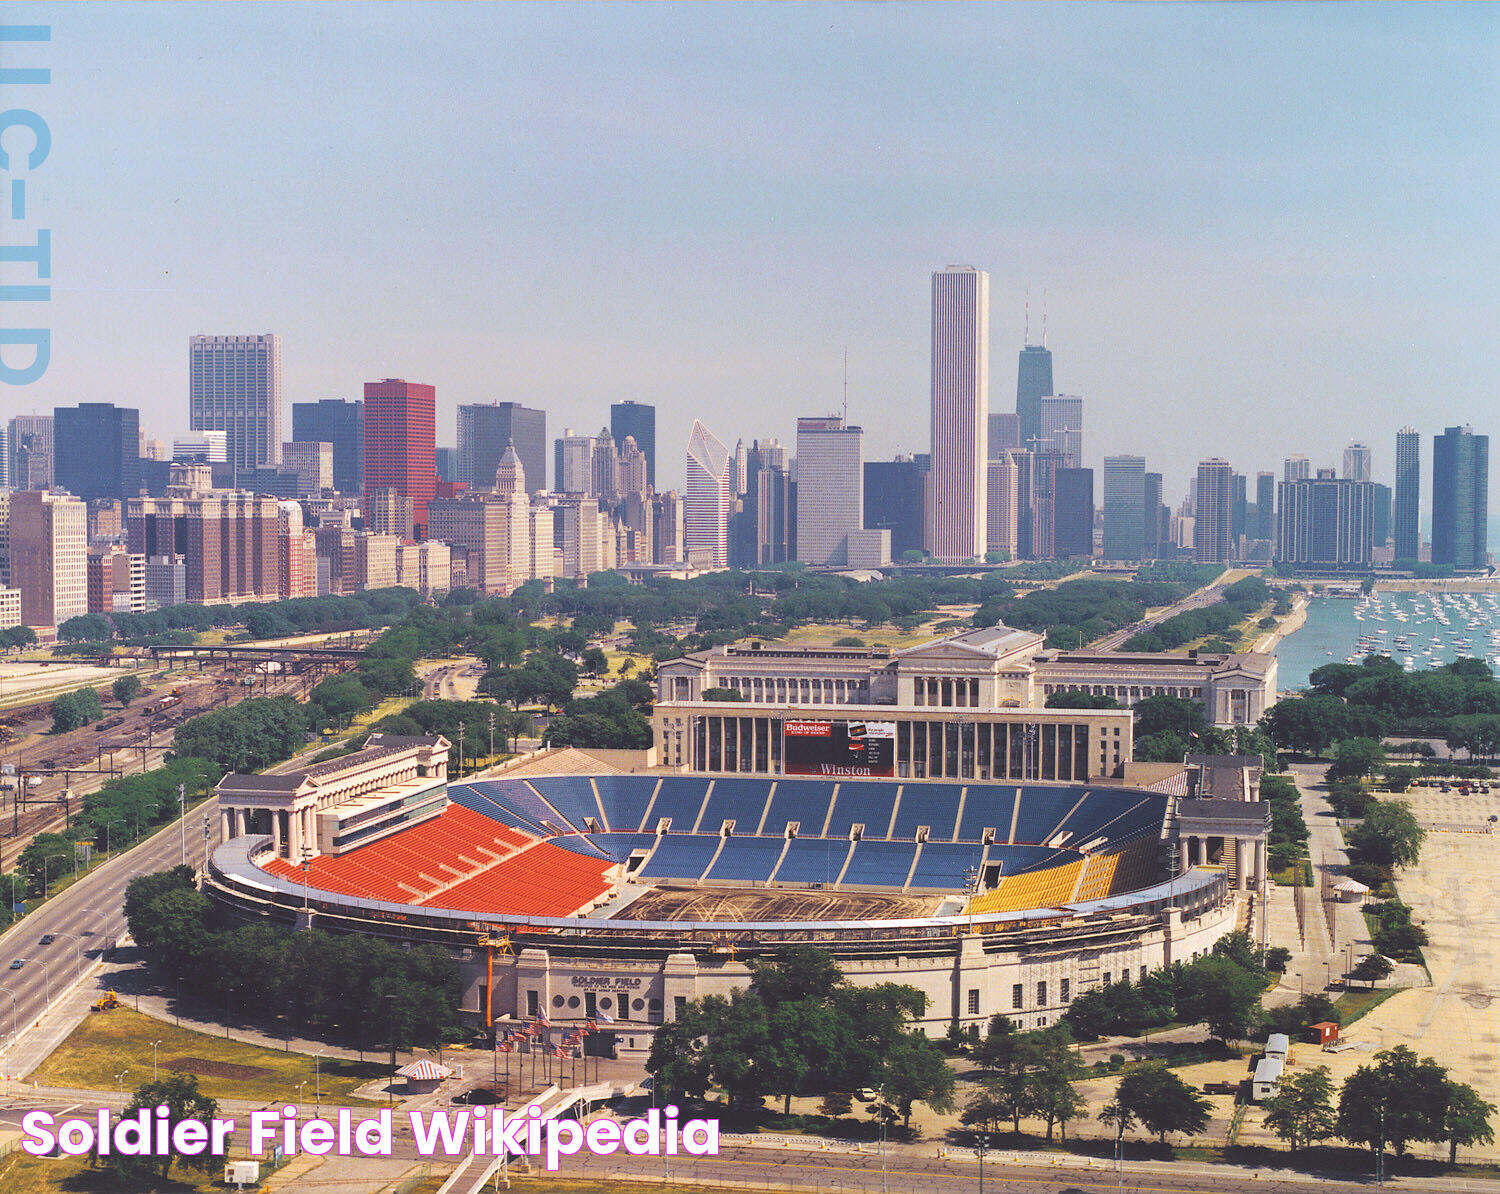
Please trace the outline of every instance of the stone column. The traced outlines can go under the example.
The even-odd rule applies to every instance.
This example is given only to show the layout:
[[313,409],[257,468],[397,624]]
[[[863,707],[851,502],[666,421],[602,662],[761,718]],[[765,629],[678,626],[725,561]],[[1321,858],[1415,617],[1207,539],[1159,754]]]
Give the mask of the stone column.
[[1249,888],[1246,871],[1251,852],[1246,850],[1246,840],[1239,838],[1234,838],[1236,869],[1236,889],[1243,891]]
[[220,833],[221,841],[226,841],[235,836],[234,825],[236,818],[234,809],[220,808]]
[[273,851],[278,857],[282,854],[281,811],[274,808],[270,810],[271,816],[272,843]]
[[1255,842],[1255,891],[1263,893],[1266,889],[1266,885],[1268,877],[1267,856],[1267,843],[1263,838]]

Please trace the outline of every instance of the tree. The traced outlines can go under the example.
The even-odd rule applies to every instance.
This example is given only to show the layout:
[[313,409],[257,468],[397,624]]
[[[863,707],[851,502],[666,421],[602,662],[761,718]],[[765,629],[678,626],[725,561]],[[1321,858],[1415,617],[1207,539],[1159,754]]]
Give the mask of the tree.
[[1162,1145],[1169,1131],[1195,1135],[1207,1127],[1211,1104],[1162,1063],[1153,1061],[1143,1063],[1128,1072],[1121,1080],[1117,1088],[1114,1103],[1126,1111],[1148,1131],[1157,1134]]
[[1198,959],[1183,970],[1184,983],[1178,999],[1177,1017],[1186,1022],[1206,1024],[1212,1036],[1224,1042],[1234,1039],[1244,1039],[1259,1022],[1261,1017],[1260,1001],[1263,990],[1263,979],[1255,972],[1246,969],[1228,957],[1216,955]]
[[1170,731],[1188,740],[1202,735],[1210,728],[1203,705],[1196,700],[1167,696],[1155,696],[1141,700],[1133,706],[1136,737],[1150,736]]
[[1329,780],[1339,778],[1363,778],[1372,774],[1385,763],[1386,756],[1383,746],[1377,738],[1356,737],[1340,740],[1335,747],[1335,763],[1329,768],[1328,775]]
[[1449,1081],[1447,1085],[1447,1099],[1443,1117],[1443,1131],[1450,1144],[1450,1164],[1456,1164],[1457,1148],[1491,1144],[1495,1137],[1489,1121],[1496,1111],[1496,1106],[1483,1100],[1472,1086]]
[[986,1036],[975,1049],[975,1059],[982,1069],[981,1092],[968,1106],[977,1123],[990,1119],[1011,1119],[1013,1132],[1020,1133],[1020,1118],[1032,1112],[1032,1091],[1028,1081],[1030,1057],[1024,1034],[1007,1017],[996,1015],[992,1019]]
[[114,630],[108,619],[98,613],[90,613],[69,618],[58,626],[58,638],[64,642],[103,642],[113,638]]
[[[139,1086],[121,1118],[131,1118],[144,1109],[149,1112],[164,1104],[170,1109],[168,1123],[178,1123],[191,1119],[206,1124],[218,1115],[218,1103],[200,1092],[197,1076],[174,1071],[159,1079]],[[223,1159],[206,1149],[193,1156],[181,1152],[170,1145],[163,1155],[143,1157],[114,1155],[110,1163],[132,1187],[147,1174],[165,1181],[174,1162],[208,1173]]]
[[1113,1129],[1117,1151],[1122,1149],[1124,1134],[1135,1126],[1136,1118],[1133,1110],[1123,1104],[1117,1098],[1104,1104],[1098,1113],[1098,1119]]
[[29,895],[40,898],[47,890],[47,884],[63,873],[73,864],[75,856],[75,845],[72,840],[60,834],[45,832],[36,835],[17,857],[17,869],[27,877]]
[[954,1104],[955,1075],[934,1043],[920,1032],[908,1031],[899,1035],[886,1052],[880,1078],[887,1099],[903,1117],[904,1126],[909,1128],[913,1102],[921,1101],[939,1113],[951,1111]]
[[743,702],[747,699],[739,689],[717,686],[703,690],[701,699],[708,701],[735,702]]
[[1265,1125],[1282,1140],[1289,1144],[1294,1155],[1300,1146],[1309,1144],[1333,1135],[1338,1125],[1332,1103],[1332,1087],[1328,1066],[1319,1066],[1300,1073],[1283,1077],[1278,1094],[1266,1103]]
[[1351,832],[1350,841],[1362,861],[1385,867],[1416,865],[1426,833],[1416,822],[1409,804],[1403,801],[1380,801],[1370,807],[1361,823]]
[[1360,981],[1368,981],[1373,989],[1376,981],[1388,977],[1394,970],[1393,964],[1380,953],[1372,953],[1361,960],[1350,973],[1351,978]]
[[82,688],[55,698],[53,705],[53,724],[50,732],[56,734],[78,729],[102,718],[103,711],[98,692],[92,688]]
[[1337,1135],[1352,1143],[1363,1144],[1378,1152],[1386,1142],[1401,1156],[1412,1142],[1448,1139],[1443,1120],[1449,1092],[1446,1070],[1430,1058],[1420,1058],[1405,1045],[1376,1053],[1373,1065],[1362,1065],[1344,1081],[1339,1094]]
[[1279,701],[1261,719],[1260,726],[1279,747],[1319,755],[1330,743],[1349,736],[1354,721],[1347,706],[1336,697],[1315,693],[1307,696],[1289,698]]
[[1061,1135],[1065,1140],[1067,1123],[1082,1114],[1085,1104],[1073,1085],[1082,1076],[1083,1068],[1074,1050],[1071,1033],[1064,1022],[1053,1026],[1030,1033],[1030,1050],[1032,1067],[1027,1080],[1032,1113],[1046,1121],[1046,1138],[1051,1141],[1054,1124],[1060,1125]]
[[111,692],[117,702],[122,706],[127,706],[142,689],[142,683],[137,675],[131,673],[118,678],[111,684]]

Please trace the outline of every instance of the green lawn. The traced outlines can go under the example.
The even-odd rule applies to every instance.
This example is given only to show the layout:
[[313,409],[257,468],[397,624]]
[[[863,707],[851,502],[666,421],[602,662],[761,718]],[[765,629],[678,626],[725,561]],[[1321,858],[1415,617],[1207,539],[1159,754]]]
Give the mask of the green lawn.
[[[315,1068],[312,1056],[256,1046],[183,1028],[121,1007],[111,1012],[90,1014],[31,1077],[39,1084],[99,1090],[116,1089],[120,1071],[126,1071],[126,1091],[152,1079],[153,1042],[160,1041],[156,1054],[159,1072],[165,1072],[182,1059],[182,1068],[197,1073],[202,1091],[211,1097],[265,1100],[296,1098],[299,1083],[306,1083],[304,1099],[311,1101],[315,1088]],[[350,1098],[349,1091],[386,1073],[387,1066],[325,1057],[317,1070],[324,1104],[372,1106],[369,1100]]]
[[1347,991],[1336,998],[1334,1004],[1340,1014],[1342,1026],[1346,1027],[1401,991],[1399,986],[1373,989],[1358,989]]

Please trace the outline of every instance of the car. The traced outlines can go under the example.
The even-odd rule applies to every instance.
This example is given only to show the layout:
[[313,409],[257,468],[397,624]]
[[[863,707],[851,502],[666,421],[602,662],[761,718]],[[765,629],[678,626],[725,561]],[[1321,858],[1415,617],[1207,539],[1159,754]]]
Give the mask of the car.
[[9,970],[18,970],[22,968],[24,964],[24,959],[14,959],[10,965]]
[[40,938],[39,945],[44,946],[52,944],[55,940],[55,935],[51,933],[47,933]]

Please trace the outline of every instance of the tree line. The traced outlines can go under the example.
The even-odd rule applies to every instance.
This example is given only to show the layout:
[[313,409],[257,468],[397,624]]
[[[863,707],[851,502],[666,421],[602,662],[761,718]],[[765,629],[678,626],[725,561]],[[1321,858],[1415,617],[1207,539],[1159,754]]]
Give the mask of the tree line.
[[296,932],[262,923],[229,927],[216,922],[212,902],[195,887],[192,869],[182,866],[132,879],[126,889],[125,912],[128,928],[154,976],[164,983],[181,983],[181,991],[224,1006],[228,1015],[238,1011],[263,1017],[287,1016],[290,1022],[362,1048],[392,1043],[399,1049],[418,1044],[434,1047],[464,1037],[458,1013],[462,990],[458,968],[446,950],[432,944],[405,948],[379,938],[312,931]]
[[732,1107],[758,1106],[766,1096],[780,1097],[787,1112],[791,1098],[879,1088],[885,1105],[909,1122],[913,1105],[920,1101],[941,1112],[953,1108],[954,1075],[937,1046],[909,1024],[926,1011],[926,997],[913,986],[889,983],[861,987],[849,984],[830,955],[811,946],[790,946],[772,960],[752,962],[749,989],[691,1001],[657,1031],[646,1065],[658,1090],[668,1097],[703,1099],[711,1089],[722,1091]]

